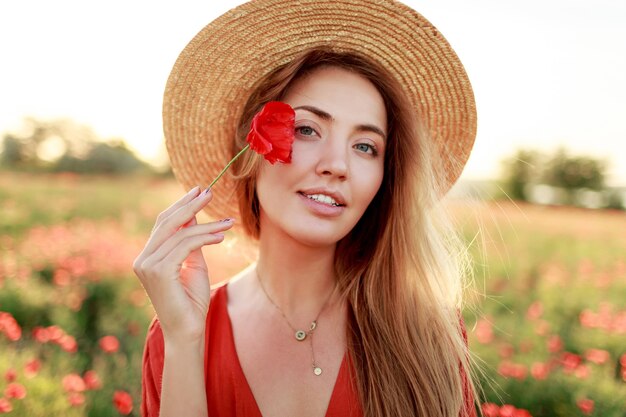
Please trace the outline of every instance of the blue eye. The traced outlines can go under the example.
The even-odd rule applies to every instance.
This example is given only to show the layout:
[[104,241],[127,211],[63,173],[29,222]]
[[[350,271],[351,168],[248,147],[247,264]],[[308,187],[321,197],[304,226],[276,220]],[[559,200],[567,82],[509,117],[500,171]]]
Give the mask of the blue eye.
[[365,143],[359,143],[354,146],[354,148],[362,152],[370,154],[375,157],[378,153],[376,148],[372,145]]
[[295,128],[297,134],[298,133],[304,136],[311,136],[315,134],[315,130],[309,126],[303,125],[305,126],[300,126]]

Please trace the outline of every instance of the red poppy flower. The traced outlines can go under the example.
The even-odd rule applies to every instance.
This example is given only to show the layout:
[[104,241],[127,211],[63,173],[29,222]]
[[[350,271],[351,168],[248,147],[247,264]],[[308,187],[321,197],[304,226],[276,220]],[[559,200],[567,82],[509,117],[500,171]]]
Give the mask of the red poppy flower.
[[11,403],[5,398],[0,398],[0,413],[8,413],[12,411],[13,409]]
[[7,370],[5,374],[5,379],[7,382],[11,382],[15,381],[17,377],[17,373],[15,369],[11,368]]
[[516,408],[512,405],[508,404],[504,404],[501,408],[500,406],[500,412],[499,416],[502,417],[513,417],[516,410]]
[[87,389],[90,390],[100,389],[102,387],[102,383],[97,373],[93,370],[90,370],[84,373],[83,379]]
[[264,156],[265,159],[272,164],[277,162],[290,163],[295,129],[295,112],[288,104],[280,102],[269,102],[264,105],[261,111],[256,114],[252,120],[251,127],[246,139],[248,144],[234,156],[211,183],[209,186],[210,189],[226,171],[234,161],[250,148],[256,152]]
[[18,341],[21,337],[22,329],[14,318],[10,313],[6,312],[0,312],[0,333],[4,333],[10,341]]
[[483,403],[481,407],[483,413],[485,417],[499,417],[499,415],[500,407],[497,405],[493,403]]
[[41,343],[47,343],[50,339],[50,333],[47,328],[42,327],[40,326],[36,326],[32,331],[33,338],[38,342]]
[[69,353],[76,353],[78,349],[77,343],[74,337],[69,335],[65,335],[57,342],[63,350]]
[[591,414],[593,412],[594,406],[594,401],[590,399],[584,398],[586,399],[581,399],[577,401],[577,405],[582,412],[587,415]]
[[115,336],[110,335],[102,337],[99,341],[99,345],[102,350],[106,353],[114,353],[118,351],[119,347],[120,346],[119,341]]
[[82,392],[86,390],[86,385],[84,381],[81,376],[75,373],[70,373],[63,378],[62,383],[64,389],[68,392]]
[[26,397],[26,389],[22,384],[15,382],[13,382],[8,384],[5,390],[5,397],[9,399],[13,398],[18,399],[22,399]]
[[246,140],[254,151],[264,156],[264,158],[272,164],[277,162],[290,163],[291,159],[292,146],[294,139],[295,111],[288,104],[280,102],[268,102],[254,117]]
[[120,414],[125,415],[130,414],[133,408],[132,399],[129,393],[124,391],[116,390],[113,397],[113,403],[116,408]]
[[79,392],[70,392],[67,397],[70,404],[72,406],[76,407],[82,405],[85,401],[85,395]]
[[25,364],[24,369],[24,373],[26,377],[31,378],[37,375],[41,367],[41,362],[37,359],[33,359],[31,360]]

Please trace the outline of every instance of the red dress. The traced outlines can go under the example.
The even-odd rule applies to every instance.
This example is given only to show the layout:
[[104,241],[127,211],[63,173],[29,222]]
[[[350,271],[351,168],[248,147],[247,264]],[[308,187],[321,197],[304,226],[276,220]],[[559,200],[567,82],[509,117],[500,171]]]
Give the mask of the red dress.
[[[235,348],[230,318],[227,311],[227,297],[226,286],[222,286],[213,291],[206,323],[205,342],[205,375],[208,411],[209,416],[230,417],[262,417],[261,413],[243,372]],[[164,358],[164,345],[162,331],[158,321],[155,317],[149,328],[143,358],[141,415],[145,417],[159,417],[160,395]],[[350,380],[353,376],[351,362],[346,354],[341,364],[325,417],[362,417],[363,415],[358,395]],[[466,402],[472,403],[472,398],[466,393]],[[206,366],[210,361],[211,367]],[[471,417],[476,415],[472,412]]]

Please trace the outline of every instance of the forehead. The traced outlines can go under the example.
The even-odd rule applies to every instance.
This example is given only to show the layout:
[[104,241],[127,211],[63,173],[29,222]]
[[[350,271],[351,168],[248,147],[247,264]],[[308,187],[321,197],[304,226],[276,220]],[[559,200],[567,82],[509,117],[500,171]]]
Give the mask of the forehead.
[[304,105],[311,105],[319,108],[332,115],[336,119],[340,118],[357,123],[375,123],[386,131],[386,112],[383,98],[373,83],[363,76],[355,72],[339,67],[320,67],[295,80],[285,93],[283,100],[293,107]]

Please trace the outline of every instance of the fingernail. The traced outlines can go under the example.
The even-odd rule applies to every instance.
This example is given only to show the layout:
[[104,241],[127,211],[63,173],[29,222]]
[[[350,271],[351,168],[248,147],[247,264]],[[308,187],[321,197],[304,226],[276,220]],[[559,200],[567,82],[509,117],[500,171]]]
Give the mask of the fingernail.
[[220,222],[232,222],[235,220],[232,218],[227,218],[220,220]]
[[211,187],[209,187],[205,190],[204,190],[203,194],[207,194],[211,191]]
[[223,232],[222,234],[221,232],[219,233],[213,233],[214,236],[219,237],[223,237],[225,236]]
[[197,193],[197,192],[200,187],[198,186],[196,186],[194,187],[188,191],[188,195],[191,195]]

